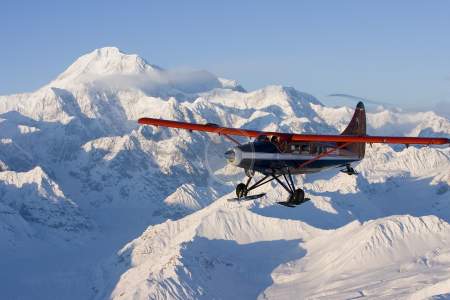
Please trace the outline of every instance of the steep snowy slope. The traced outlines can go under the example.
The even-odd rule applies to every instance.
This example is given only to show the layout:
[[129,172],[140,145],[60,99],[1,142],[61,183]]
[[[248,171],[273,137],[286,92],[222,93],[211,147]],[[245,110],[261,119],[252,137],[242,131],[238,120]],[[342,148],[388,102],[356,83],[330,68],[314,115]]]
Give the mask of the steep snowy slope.
[[[22,173],[11,171],[6,171],[0,172],[0,201],[5,210],[5,214],[16,217],[15,223],[27,223],[27,226],[17,226],[19,230],[16,233],[14,226],[10,226],[13,232],[19,236],[24,235],[32,236],[30,230],[33,229],[38,234],[54,234],[50,229],[61,229],[65,232],[78,232],[88,230],[92,226],[87,218],[81,214],[76,204],[65,196],[56,183],[47,176],[40,167],[36,167],[28,172]],[[9,245],[6,243],[2,243],[2,247]],[[11,242],[12,237],[8,238]]]
[[[245,174],[225,164],[223,153],[230,144],[219,137],[162,128],[140,127],[135,123],[138,118],[146,116],[205,123],[211,122],[227,126],[293,132],[339,133],[350,118],[354,108],[329,108],[312,96],[290,87],[270,86],[248,93],[236,81],[219,78],[205,71],[171,71],[149,64],[139,56],[124,54],[112,46],[96,50],[81,57],[53,81],[32,93],[0,97],[0,235],[9,242],[3,244],[0,265],[11,272],[0,275],[0,287],[4,295],[29,297],[37,293],[44,298],[107,298],[112,292],[115,297],[122,295],[189,297],[213,294],[220,298],[227,298],[229,285],[238,277],[237,289],[249,297],[259,295],[265,290],[271,295],[272,271],[280,265],[304,257],[306,249],[298,244],[318,236],[330,236],[327,230],[340,230],[351,225],[365,230],[366,221],[388,220],[393,215],[436,216],[447,222],[449,206],[449,148],[394,148],[379,145],[368,149],[368,158],[358,166],[362,176],[352,177],[332,171],[323,174],[299,177],[312,201],[297,210],[286,210],[273,204],[284,196],[279,189],[267,189],[269,195],[260,201],[239,206],[223,201]],[[431,112],[405,113],[399,110],[380,110],[368,114],[370,134],[450,135],[450,121]],[[190,277],[175,268],[163,270],[170,261],[141,258],[132,263],[126,255],[135,256],[143,240],[160,245],[171,245],[186,255],[187,264],[194,264],[194,276]],[[215,255],[220,256],[222,247],[228,249],[233,268],[221,270],[209,279],[201,275]],[[115,253],[130,241],[139,236],[149,226],[145,234],[122,250],[118,263]],[[145,237],[148,232],[167,227],[167,234]],[[153,265],[152,270],[162,276],[155,277],[145,270],[148,263]],[[261,276],[249,278],[253,270],[261,270]],[[270,257],[266,264],[259,266],[266,256]],[[181,260],[176,266],[185,266],[186,261]],[[102,272],[94,272],[100,262]],[[59,280],[62,275],[71,283]],[[145,286],[148,278],[154,285]],[[220,239],[231,241],[222,245]],[[26,257],[26,277],[23,265]]]
[[36,167],[27,172],[20,172],[4,170],[0,172],[0,248],[1,260],[0,285],[2,292],[2,298],[8,299],[21,298],[47,298],[63,297],[65,283],[60,278],[65,275],[68,280],[74,274],[81,278],[86,275],[86,271],[77,274],[74,270],[83,264],[79,245],[92,238],[92,234],[96,229],[93,221],[80,209],[78,205],[63,193],[57,183],[50,178],[40,167]]
[[[421,299],[425,296],[430,296],[448,293],[450,289],[449,285],[450,275],[448,271],[450,266],[449,247],[450,243],[448,239],[450,227],[448,223],[435,217],[428,216],[419,218],[407,216],[393,216],[388,218],[380,219],[362,224],[355,222],[316,238],[303,244],[307,252],[305,257],[280,266],[272,273],[273,285],[265,290],[262,297],[278,299],[291,299],[294,294],[303,299],[349,299],[361,297],[391,299]],[[431,289],[444,283],[440,289]]]

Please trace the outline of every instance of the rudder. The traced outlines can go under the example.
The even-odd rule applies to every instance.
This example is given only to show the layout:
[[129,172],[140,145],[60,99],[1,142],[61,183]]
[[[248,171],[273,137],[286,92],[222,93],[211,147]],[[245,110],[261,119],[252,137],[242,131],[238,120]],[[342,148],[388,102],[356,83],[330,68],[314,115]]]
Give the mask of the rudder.
[[[361,102],[359,102],[356,107],[355,111],[352,118],[350,122],[346,128],[340,135],[357,136],[366,136],[366,117],[364,104]],[[354,143],[345,148],[358,155],[362,159],[365,154],[365,143]]]

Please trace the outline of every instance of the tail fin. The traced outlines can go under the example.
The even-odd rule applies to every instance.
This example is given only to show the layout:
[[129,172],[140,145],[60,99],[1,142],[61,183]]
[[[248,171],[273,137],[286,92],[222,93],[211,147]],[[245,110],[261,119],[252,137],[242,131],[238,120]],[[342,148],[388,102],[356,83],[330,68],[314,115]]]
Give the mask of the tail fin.
[[[340,134],[342,135],[366,136],[366,117],[364,104],[361,102],[359,102],[356,107],[354,114],[350,122],[345,130]],[[345,148],[358,155],[362,159],[365,154],[365,143],[354,143]]]

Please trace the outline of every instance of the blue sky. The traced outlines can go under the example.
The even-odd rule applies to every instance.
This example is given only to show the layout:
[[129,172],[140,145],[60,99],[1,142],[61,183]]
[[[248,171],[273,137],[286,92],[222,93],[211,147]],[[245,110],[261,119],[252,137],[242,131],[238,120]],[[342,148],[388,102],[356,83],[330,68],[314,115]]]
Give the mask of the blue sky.
[[412,108],[429,107],[440,101],[450,101],[450,1],[207,1],[21,1],[1,0],[0,5],[0,94],[33,91],[58,75],[80,55],[102,46],[116,46],[128,53],[137,53],[152,63],[167,68],[183,68],[206,69],[220,76],[239,80],[249,91],[272,83],[288,85],[322,98],[334,93],[349,94]]

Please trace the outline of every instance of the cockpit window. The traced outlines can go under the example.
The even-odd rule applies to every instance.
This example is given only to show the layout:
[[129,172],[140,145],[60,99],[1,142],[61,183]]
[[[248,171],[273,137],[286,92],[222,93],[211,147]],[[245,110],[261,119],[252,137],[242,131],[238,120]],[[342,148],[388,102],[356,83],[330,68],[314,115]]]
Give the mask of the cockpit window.
[[263,142],[267,142],[269,141],[269,137],[268,139],[267,135],[261,135],[257,137],[256,140],[256,141]]

